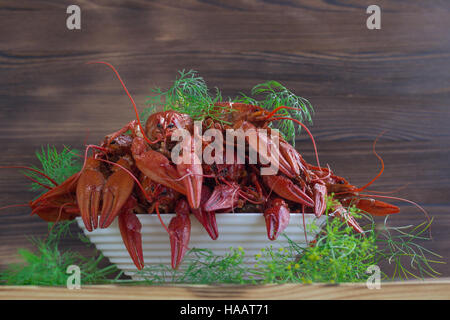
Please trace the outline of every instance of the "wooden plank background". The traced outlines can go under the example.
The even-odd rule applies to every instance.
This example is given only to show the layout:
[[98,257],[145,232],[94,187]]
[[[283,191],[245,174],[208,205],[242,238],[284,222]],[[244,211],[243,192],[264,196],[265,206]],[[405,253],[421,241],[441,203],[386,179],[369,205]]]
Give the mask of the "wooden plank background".
[[450,282],[447,278],[437,281],[409,281],[385,283],[378,289],[369,290],[364,283],[356,284],[326,285],[322,284],[300,285],[296,284],[239,286],[233,285],[216,285],[212,286],[200,285],[156,286],[125,286],[111,285],[83,286],[78,290],[69,290],[63,287],[10,286],[0,286],[0,299],[15,300],[31,299],[54,300],[79,299],[88,300],[112,300],[116,299],[125,300],[182,300],[186,299],[193,300],[259,300],[263,299],[274,300],[384,300],[450,300]]
[[[422,204],[434,219],[432,240],[424,244],[444,257],[444,261],[449,262],[450,250],[449,218],[450,188],[450,3],[445,0],[422,1],[416,0],[306,0],[290,1],[252,0],[230,1],[208,0],[170,1],[116,0],[76,1],[31,1],[3,0],[0,5],[0,165],[37,165],[34,152],[44,144],[82,148],[85,140],[96,143],[105,135],[120,128],[134,116],[129,102],[111,71],[100,65],[84,65],[89,60],[103,60],[113,63],[121,73],[135,99],[142,108],[151,87],[167,87],[180,69],[196,69],[206,79],[210,87],[218,86],[226,96],[248,91],[256,84],[269,80],[277,80],[312,102],[316,111],[312,131],[316,138],[322,162],[356,185],[362,185],[376,175],[380,166],[371,151],[372,142],[381,131],[388,130],[376,147],[386,163],[385,172],[372,189],[387,191],[410,184],[393,195],[404,197]],[[17,260],[17,248],[30,247],[28,237],[46,235],[46,224],[22,209],[0,211],[0,269]],[[2,170],[0,182],[0,206],[26,202],[34,196],[28,190],[28,182],[16,170]],[[403,211],[391,219],[391,225],[418,224],[424,220],[423,215],[411,205],[394,201]],[[82,30],[70,32],[66,27],[66,6],[77,3],[82,9]],[[366,29],[366,6],[376,3],[382,7],[382,30]],[[308,161],[313,161],[312,147],[306,135],[298,136],[298,148]],[[63,245],[89,255],[92,251],[76,240],[67,240]],[[445,276],[450,276],[447,264],[435,267]]]

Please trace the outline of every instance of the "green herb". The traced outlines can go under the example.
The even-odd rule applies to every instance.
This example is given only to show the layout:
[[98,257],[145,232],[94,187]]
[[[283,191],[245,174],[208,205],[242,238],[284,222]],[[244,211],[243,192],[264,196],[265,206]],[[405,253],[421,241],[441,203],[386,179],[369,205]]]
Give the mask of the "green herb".
[[[298,96],[277,81],[267,81],[252,88],[252,96],[263,96],[263,100],[258,100],[253,97],[250,97],[243,94],[239,97],[235,99],[235,102],[241,102],[260,106],[267,110],[271,111],[281,106],[297,108],[299,110],[279,109],[276,114],[281,117],[287,117],[296,119],[302,123],[306,121],[312,125],[312,115],[314,110],[310,102],[306,99]],[[299,135],[301,132],[301,126],[296,126],[292,120],[280,120],[276,128],[284,135],[286,139],[291,141],[295,147],[295,140],[296,130]]]
[[242,284],[250,282],[244,277],[248,276],[248,268],[243,262],[245,254],[242,248],[235,249],[231,247],[229,253],[224,256],[213,255],[212,251],[205,249],[198,249],[194,248],[189,251],[185,257],[184,262],[187,266],[182,270],[174,270],[165,265],[159,265],[145,268],[136,275],[143,278],[146,284],[181,283],[204,284],[232,283],[237,284]]
[[[215,96],[211,95],[204,79],[198,75],[196,71],[192,70],[186,71],[179,71],[179,75],[171,86],[166,92],[159,88],[152,89],[152,96],[149,96],[146,102],[149,107],[144,110],[143,121],[147,118],[150,113],[160,108],[164,110],[173,110],[190,115],[195,120],[203,120],[208,117],[215,119],[217,121],[225,123],[224,120],[217,116],[217,108],[214,104],[223,100],[221,93],[217,87]],[[277,111],[276,115],[282,117],[287,117],[296,119],[301,122],[305,122],[312,123],[313,107],[309,101],[296,95],[277,81],[270,81],[257,85],[252,90],[252,95],[262,97],[261,101],[242,93],[232,101],[237,102],[258,105],[269,111],[272,111],[281,106],[297,108],[298,110],[281,109]],[[289,140],[295,145],[295,134],[301,132],[301,127],[288,120],[279,120],[276,127]],[[228,109],[227,112],[233,111]]]
[[[428,230],[429,224],[422,224],[406,233],[406,227],[400,228],[388,227],[385,219],[384,227],[379,230],[372,218],[355,207],[347,208],[350,215],[358,219],[360,223],[366,221],[364,234],[358,234],[341,219],[329,217],[336,200],[328,196],[327,205],[327,222],[320,231],[313,246],[305,247],[301,246],[291,240],[285,235],[289,243],[288,247],[275,249],[271,247],[263,248],[260,253],[255,256],[257,263],[251,267],[244,263],[245,253],[242,248],[235,249],[231,248],[229,253],[224,256],[216,256],[211,251],[202,249],[192,249],[185,258],[186,267],[182,270],[173,270],[168,266],[161,265],[146,268],[139,275],[146,279],[146,284],[181,283],[212,284],[219,283],[251,284],[266,283],[324,283],[365,282],[370,275],[366,273],[369,266],[378,264],[387,261],[396,265],[396,271],[390,276],[382,271],[385,279],[396,277],[400,278],[434,276],[438,274],[431,266],[432,263],[443,263],[439,261],[427,258],[427,254],[442,258],[418,244],[416,240],[426,240],[427,238],[419,236]],[[313,231],[317,226],[310,224],[309,228]],[[405,258],[409,262],[411,266],[405,266]],[[414,276],[414,270],[418,270],[419,274]]]
[[70,251],[61,252],[58,247],[58,244],[62,238],[68,235],[71,222],[61,222],[56,225],[49,223],[49,233],[46,240],[42,240],[34,238],[30,239],[37,249],[35,253],[26,249],[20,249],[19,254],[25,263],[11,265],[4,271],[0,275],[0,284],[9,285],[31,285],[54,286],[61,286],[66,285],[69,274],[67,274],[67,268],[71,265],[76,265],[80,267],[81,275],[81,284],[92,284],[109,283],[114,280],[107,279],[119,271],[113,264],[104,268],[100,268],[99,264],[103,258],[101,254],[97,257],[85,258],[78,253]]
[[327,222],[320,233],[314,245],[307,247],[300,247],[289,239],[289,248],[276,250],[271,247],[264,250],[256,257],[258,262],[254,272],[257,277],[261,278],[263,283],[284,283],[289,282],[310,283],[325,282],[329,283],[356,282],[366,281],[368,276],[366,272],[368,267],[374,264],[377,247],[375,235],[370,233],[363,235],[357,234],[340,219],[327,217]]
[[152,89],[153,96],[148,97],[146,102],[150,109],[145,112],[150,112],[151,110],[155,110],[159,107],[161,107],[165,110],[173,110],[187,114],[194,120],[202,120],[208,117],[221,121],[215,114],[214,109],[214,104],[222,99],[220,91],[216,88],[216,95],[212,96],[203,78],[199,76],[197,72],[193,70],[186,71],[182,70],[172,85],[167,91],[163,91],[159,88]]
[[[31,242],[36,246],[35,252],[25,249],[20,249],[18,252],[25,263],[12,265],[0,274],[0,283],[12,285],[65,285],[69,275],[66,272],[69,265],[79,265],[81,272],[81,279],[83,284],[101,283],[108,282],[107,278],[118,271],[115,266],[110,266],[100,269],[99,264],[103,258],[101,254],[97,257],[85,258],[78,253],[70,251],[61,252],[58,247],[60,240],[69,234],[69,227],[72,222],[60,222],[57,224],[49,223],[49,233],[46,240],[31,238]],[[78,158],[78,151],[69,149],[67,146],[59,153],[55,147],[46,146],[46,148],[42,147],[41,151],[35,153],[41,164],[41,168],[35,167],[34,168],[43,172],[58,183],[61,183],[81,169],[81,162]],[[45,178],[38,174],[33,172],[25,172],[26,175],[39,182],[45,185],[49,185],[49,181]],[[32,190],[43,192],[48,190],[37,183],[33,182],[31,185]],[[85,243],[90,244],[87,237],[79,236]]]
[[152,113],[156,112],[156,105],[150,105],[149,107],[142,109],[144,110],[140,113],[139,117],[142,123],[146,123],[147,120]]
[[[79,153],[76,149],[70,150],[66,145],[61,152],[57,151],[56,147],[47,145],[45,149],[42,145],[41,151],[37,151],[36,155],[41,164],[41,168],[32,167],[42,172],[54,180],[58,183],[62,183],[68,178],[81,170],[81,163],[79,160]],[[49,185],[49,181],[44,177],[34,172],[30,171],[31,172],[24,172],[25,175],[45,185]],[[47,190],[34,181],[31,185],[31,191],[38,191],[42,192]]]
[[[378,261],[387,261],[396,265],[393,274],[389,277],[386,273],[384,277],[393,279],[395,278],[406,279],[413,278],[422,279],[427,276],[434,277],[440,273],[434,270],[431,264],[436,263],[441,264],[445,262],[428,258],[427,255],[442,259],[441,256],[429,250],[417,243],[417,240],[430,240],[430,238],[422,236],[429,228],[432,222],[432,218],[429,222],[423,222],[417,226],[389,227],[387,225],[388,215],[377,237],[380,244],[380,246],[376,253]],[[408,262],[408,267],[405,262]]]

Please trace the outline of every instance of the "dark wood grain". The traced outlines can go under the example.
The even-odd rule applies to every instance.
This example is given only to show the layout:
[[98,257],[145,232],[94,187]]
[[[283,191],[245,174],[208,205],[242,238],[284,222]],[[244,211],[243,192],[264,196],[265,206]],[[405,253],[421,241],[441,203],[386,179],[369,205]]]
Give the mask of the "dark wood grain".
[[[409,183],[407,187],[395,194],[422,204],[434,218],[433,241],[426,244],[449,262],[450,250],[450,65],[450,3],[446,1],[376,1],[382,8],[382,30],[367,30],[365,8],[374,1],[313,0],[287,1],[140,1],[7,1],[0,3],[0,144],[2,148],[1,164],[37,164],[33,153],[42,145],[51,144],[81,148],[88,134],[88,142],[98,142],[104,135],[116,130],[133,117],[130,103],[110,70],[98,65],[84,65],[89,60],[107,60],[117,67],[141,109],[151,87],[166,87],[174,78],[178,69],[197,69],[212,87],[221,87],[225,96],[249,91],[255,84],[271,79],[279,81],[311,101],[316,109],[312,131],[316,138],[322,162],[327,163],[340,175],[347,177],[356,185],[362,185],[376,175],[380,167],[371,150],[373,140],[382,130],[388,130],[376,146],[386,165],[385,172],[373,187],[377,190],[392,190]],[[30,246],[26,237],[46,235],[46,224],[23,210],[0,211],[0,269],[17,260],[16,249]],[[26,202],[32,197],[27,182],[17,171],[2,169],[0,183],[0,206]],[[402,207],[402,213],[392,219],[392,224],[417,224],[425,219],[419,211],[408,205],[393,201]],[[78,3],[82,9],[82,31],[70,31],[65,28],[66,6]],[[311,144],[305,136],[299,136],[297,147],[308,160],[313,160]],[[94,252],[75,240],[69,240],[63,245],[88,254]],[[436,268],[445,276],[450,276],[449,267],[442,265]]]

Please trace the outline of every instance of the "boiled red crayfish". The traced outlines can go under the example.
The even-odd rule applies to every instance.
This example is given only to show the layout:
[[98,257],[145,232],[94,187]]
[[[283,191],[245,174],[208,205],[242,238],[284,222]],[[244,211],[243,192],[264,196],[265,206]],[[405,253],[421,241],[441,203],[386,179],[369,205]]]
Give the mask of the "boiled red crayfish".
[[[263,164],[217,163],[207,165],[200,163],[194,148],[182,150],[192,162],[175,164],[170,154],[175,144],[171,138],[176,130],[183,129],[191,135],[186,139],[194,140],[194,124],[190,116],[171,110],[151,114],[143,127],[140,121],[135,103],[114,67],[108,63],[100,62],[109,66],[116,74],[134,107],[137,119],[130,122],[121,129],[107,136],[101,144],[87,146],[82,169],[59,185],[41,172],[48,180],[48,185],[43,185],[50,190],[29,204],[32,212],[47,221],[71,220],[80,215],[87,230],[92,231],[97,228],[108,228],[117,217],[123,241],[138,270],[144,267],[141,237],[141,225],[135,213],[156,213],[160,218],[160,212],[176,212],[175,216],[167,226],[160,220],[170,236],[173,269],[178,267],[187,251],[190,236],[191,214],[200,222],[214,241],[219,235],[215,215],[224,212],[262,212],[265,218],[269,240],[275,240],[288,225],[291,212],[310,212],[319,217],[325,212],[327,196],[333,193],[338,201],[334,209],[335,215],[344,219],[358,232],[364,231],[346,210],[348,206],[353,205],[373,215],[385,215],[400,212],[398,207],[373,198],[381,196],[369,196],[362,193],[376,178],[364,187],[358,188],[343,178],[335,175],[330,168],[320,166],[315,142],[310,132],[302,123],[276,113],[284,107],[269,111],[255,105],[224,102],[217,103],[214,117],[204,116],[203,128],[214,128],[223,132],[229,129],[254,130],[258,141],[277,154],[279,173],[271,175],[260,176],[259,171]],[[314,145],[317,165],[308,164],[294,147],[279,136],[278,148],[271,147],[273,142],[261,132],[268,129],[271,122],[285,119],[295,121],[307,131]],[[253,140],[248,139],[246,152],[253,150],[257,152],[260,160],[265,157]],[[206,148],[209,143],[203,142],[201,148]],[[92,151],[92,155],[88,157],[88,151]]]

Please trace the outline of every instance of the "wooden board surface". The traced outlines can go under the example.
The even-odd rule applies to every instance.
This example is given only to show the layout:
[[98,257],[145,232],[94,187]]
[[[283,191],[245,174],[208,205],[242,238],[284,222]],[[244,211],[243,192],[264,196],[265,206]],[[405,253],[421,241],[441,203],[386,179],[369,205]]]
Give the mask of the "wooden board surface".
[[[374,1],[351,0],[347,1],[314,0],[282,1],[142,1],[99,0],[93,1],[27,1],[5,0],[0,3],[0,143],[2,149],[0,164],[37,165],[34,153],[41,145],[52,144],[82,148],[84,141],[96,143],[105,135],[120,128],[134,116],[129,102],[111,71],[100,65],[84,65],[89,60],[107,60],[117,67],[141,109],[151,88],[156,86],[167,87],[179,69],[197,69],[211,87],[221,87],[225,96],[248,92],[256,84],[269,80],[277,80],[312,102],[316,110],[312,131],[316,138],[322,163],[328,163],[336,173],[347,178],[356,185],[363,185],[378,173],[380,166],[371,151],[372,142],[381,131],[388,130],[378,144],[377,149],[384,159],[386,167],[384,174],[374,185],[374,189],[388,191],[409,184],[395,195],[421,203],[434,218],[433,240],[425,245],[444,256],[444,261],[449,262],[450,250],[450,105],[450,4],[447,0],[421,1],[379,0],[382,11],[382,30],[367,30],[365,8]],[[45,236],[46,224],[22,209],[0,212],[0,269],[17,260],[17,248],[30,247],[28,236]],[[26,202],[34,196],[28,191],[28,183],[16,170],[2,170],[0,182],[0,206]],[[392,201],[402,207],[402,213],[391,220],[394,225],[417,224],[425,219],[419,211],[404,203]],[[82,30],[70,31],[65,27],[66,7],[70,4],[79,4],[82,10]],[[312,147],[306,135],[298,136],[297,147],[307,160],[313,161]],[[72,248],[86,254],[93,253],[78,240],[66,241],[63,248]],[[435,267],[445,276],[450,276],[450,270],[446,264]]]
[[450,299],[450,281],[446,279],[438,281],[391,283],[383,283],[380,289],[368,289],[365,284],[317,285],[299,285],[291,284],[281,285],[247,286],[172,286],[84,286],[78,290],[70,290],[66,288],[36,287],[32,286],[26,287],[20,287],[0,286],[0,300],[5,299],[44,299],[48,300],[53,299],[60,300],[64,299],[105,300],[115,299],[132,300],[156,299],[161,300],[224,300],[291,300],[300,299],[305,300],[309,299],[318,300],[340,299],[349,300],[380,300],[384,299],[393,300],[437,300]]

